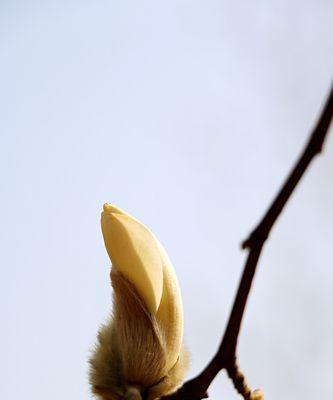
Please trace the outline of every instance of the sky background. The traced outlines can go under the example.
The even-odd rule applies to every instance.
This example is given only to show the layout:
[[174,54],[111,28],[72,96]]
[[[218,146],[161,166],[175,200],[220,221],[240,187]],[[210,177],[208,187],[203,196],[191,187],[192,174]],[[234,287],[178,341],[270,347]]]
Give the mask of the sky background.
[[[7,400],[29,400],[90,399],[86,363],[99,326],[110,312],[109,260],[104,248],[99,222],[102,205],[106,201],[118,205],[148,225],[166,248],[179,277],[185,309],[185,341],[191,352],[190,378],[201,371],[218,347],[246,256],[239,244],[256,224],[303,147],[332,83],[333,59],[333,2],[324,0],[302,1],[147,1],[36,1],[0,0],[0,158],[1,190],[0,205],[1,280],[0,397]],[[275,227],[263,253],[242,328],[239,345],[239,360],[252,388],[262,388],[268,399],[325,399],[331,394],[333,361],[333,277],[332,266],[333,210],[333,130],[321,157],[316,159]],[[209,392],[211,399],[239,399],[223,372],[214,382]]]

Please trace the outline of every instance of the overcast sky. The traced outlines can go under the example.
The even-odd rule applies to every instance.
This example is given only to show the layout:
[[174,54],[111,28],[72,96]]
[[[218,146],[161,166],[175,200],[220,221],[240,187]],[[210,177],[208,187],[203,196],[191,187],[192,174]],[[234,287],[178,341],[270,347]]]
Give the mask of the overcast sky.
[[[108,278],[110,263],[103,245],[99,222],[102,204],[107,201],[118,205],[148,225],[166,248],[179,277],[185,308],[185,341],[193,355],[189,377],[201,371],[215,351],[222,334],[246,255],[238,246],[259,219],[305,143],[333,80],[333,2],[324,0],[302,1],[143,1],[36,1],[0,0],[0,71],[1,255],[1,328],[0,398],[8,400],[90,400],[86,363],[99,326],[111,309],[111,291]],[[315,160],[272,233],[262,256],[238,344],[240,363],[252,387],[262,387],[267,399],[327,399],[331,394],[333,362],[333,279],[332,264],[333,212],[333,137],[328,138],[324,154]],[[220,375],[209,390],[211,399],[239,399],[224,374]]]

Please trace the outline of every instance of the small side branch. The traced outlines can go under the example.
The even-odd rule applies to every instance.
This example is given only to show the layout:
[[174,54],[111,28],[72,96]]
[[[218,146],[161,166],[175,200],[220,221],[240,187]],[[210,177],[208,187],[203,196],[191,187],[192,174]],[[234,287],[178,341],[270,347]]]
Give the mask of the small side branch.
[[223,338],[217,353],[202,372],[196,377],[188,381],[175,393],[164,398],[168,400],[200,400],[207,397],[207,391],[211,383],[219,372],[225,368],[236,389],[246,400],[258,400],[263,399],[263,395],[259,390],[251,391],[246,382],[237,364],[237,346],[239,334],[245,308],[260,255],[266,241],[274,224],[309,165],[315,156],[321,152],[333,115],[333,86],[329,95],[320,117],[303,152],[280,190],[260,222],[242,244],[242,249],[248,249],[248,255],[238,289]]

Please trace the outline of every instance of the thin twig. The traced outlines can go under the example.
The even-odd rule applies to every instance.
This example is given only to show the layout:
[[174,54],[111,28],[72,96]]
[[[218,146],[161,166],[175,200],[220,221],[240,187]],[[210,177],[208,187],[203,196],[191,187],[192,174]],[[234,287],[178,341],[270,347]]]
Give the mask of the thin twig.
[[207,397],[207,390],[216,376],[222,369],[226,370],[236,389],[244,398],[252,400],[262,398],[262,394],[258,391],[252,392],[245,382],[245,378],[237,365],[237,344],[242,320],[247,300],[260,255],[264,245],[274,224],[313,158],[321,152],[333,115],[333,86],[329,95],[320,117],[303,152],[288,177],[261,221],[243,243],[241,248],[250,250],[246,262],[225,332],[221,343],[216,354],[203,371],[196,377],[188,381],[175,393],[164,398],[168,400],[200,400]]

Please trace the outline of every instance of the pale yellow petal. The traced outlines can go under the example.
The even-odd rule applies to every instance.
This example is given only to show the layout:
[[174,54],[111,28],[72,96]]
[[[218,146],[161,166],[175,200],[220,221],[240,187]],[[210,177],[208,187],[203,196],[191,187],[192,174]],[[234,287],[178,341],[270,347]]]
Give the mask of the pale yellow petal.
[[101,223],[104,240],[106,248],[114,268],[121,272],[136,288],[139,294],[143,298],[148,309],[152,313],[156,313],[162,297],[163,283],[163,267],[160,255],[160,251],[155,239],[149,230],[135,219],[123,213],[117,208],[107,205],[102,213]]
[[166,342],[168,353],[167,368],[169,369],[173,367],[177,361],[181,350],[183,337],[183,310],[181,294],[176,274],[167,254],[162,246],[158,241],[160,250],[161,257],[163,264],[163,294],[157,314],[157,318],[161,326]]

